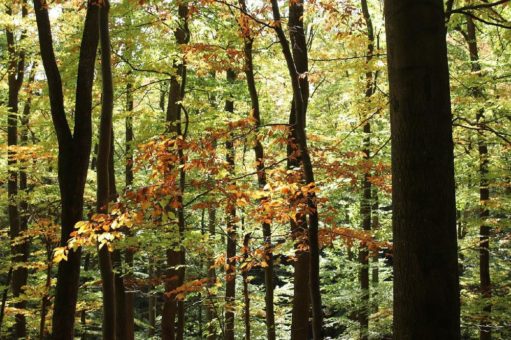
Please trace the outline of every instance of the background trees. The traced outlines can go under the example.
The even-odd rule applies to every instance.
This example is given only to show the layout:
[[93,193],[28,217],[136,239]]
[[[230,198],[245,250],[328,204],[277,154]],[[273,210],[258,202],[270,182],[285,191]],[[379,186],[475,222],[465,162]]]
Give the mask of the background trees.
[[[447,2],[443,14],[440,1],[406,7],[405,13],[385,16],[391,22],[384,28],[382,3],[375,1],[254,2],[250,1],[110,2],[110,44],[100,46],[99,22],[107,2],[11,2],[0,16],[5,33],[0,39],[0,110],[5,118],[0,138],[6,158],[0,165],[2,188],[0,281],[2,337],[20,336],[25,326],[27,336],[45,338],[52,332],[62,337],[100,338],[105,318],[98,246],[112,250],[117,324],[134,324],[116,338],[244,338],[304,339],[312,337],[388,339],[392,334],[392,318],[401,323],[409,305],[391,293],[401,291],[403,254],[416,254],[417,264],[405,267],[414,279],[423,267],[440,274],[427,277],[444,283],[450,278],[453,292],[456,267],[460,272],[461,335],[509,339],[509,211],[510,207],[509,116],[509,6],[507,2]],[[449,233],[435,220],[413,241],[401,247],[405,229],[391,227],[392,218],[399,222],[406,212],[422,227],[427,212],[449,217]],[[393,135],[407,134],[410,139],[393,138],[394,172],[394,196],[392,200],[389,105],[392,109]],[[418,206],[401,205],[404,189],[423,189]],[[113,185],[112,174],[117,178],[118,195],[96,195],[96,190]],[[103,121],[112,104],[112,141]],[[410,296],[435,285],[423,280],[415,285]],[[454,149],[454,184],[444,177],[452,172],[448,149]],[[406,115],[422,97],[424,114]],[[103,89],[108,73],[111,65],[113,96]],[[422,320],[442,315],[442,308],[433,308]],[[456,293],[445,294],[454,300],[445,307],[456,310]],[[444,165],[425,167],[422,162],[439,160]],[[448,89],[451,93],[452,118],[448,118]],[[454,145],[449,147],[448,130],[452,125]],[[434,38],[417,28],[422,21]],[[439,293],[424,295],[431,304]],[[391,67],[389,94],[386,63]],[[17,112],[13,104],[14,92],[18,91]],[[439,129],[434,117],[441,118],[443,129]],[[26,281],[17,279],[18,273],[26,273]],[[427,321],[414,323],[415,327],[427,326]],[[452,185],[457,191],[453,207]]]

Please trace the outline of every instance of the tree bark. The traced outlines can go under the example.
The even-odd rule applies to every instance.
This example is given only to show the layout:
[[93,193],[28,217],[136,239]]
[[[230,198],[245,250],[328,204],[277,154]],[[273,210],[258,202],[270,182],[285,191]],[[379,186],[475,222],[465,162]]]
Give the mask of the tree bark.
[[[66,246],[74,227],[75,223],[82,219],[83,209],[83,196],[91,148],[92,130],[91,114],[92,108],[92,89],[96,56],[99,37],[99,7],[90,0],[87,6],[87,10],[80,49],[76,92],[74,132],[72,133],[66,118],[61,77],[58,68],[53,48],[53,42],[47,6],[46,2],[34,0],[34,6],[38,30],[40,52],[48,84],[52,118],[58,141],[59,149],[58,162],[59,166],[58,175],[62,205],[61,218],[62,228],[60,246]],[[58,269],[52,327],[53,338],[57,340],[63,339],[68,340],[73,338],[76,306],[79,280],[81,251],[69,250],[68,261],[60,261]]]
[[[111,166],[113,159],[112,151],[113,145],[112,141],[113,137],[112,134],[113,124],[112,120],[113,108],[113,83],[111,65],[110,41],[108,24],[109,20],[109,9],[110,5],[108,0],[103,0],[100,9],[100,31],[101,63],[102,85],[102,100],[101,115],[99,131],[99,140],[97,160],[97,212],[100,214],[108,214],[108,206],[114,191],[115,183],[111,183],[114,174],[110,174]],[[116,302],[115,279],[113,269],[112,258],[107,244],[99,245],[98,256],[102,282],[103,296],[103,339],[108,340],[116,340]]]
[[[207,340],[216,340],[216,328],[214,324],[214,320],[216,316],[216,312],[215,305],[216,296],[211,291],[215,285],[217,280],[216,269],[215,271],[213,255],[210,260],[208,272],[208,281],[207,288],[208,286],[207,309],[207,318],[209,326],[207,336]],[[213,205],[208,208],[208,230],[211,238],[214,239],[216,232],[216,209]]]
[[[128,267],[128,272],[121,276],[121,268],[116,272],[116,292],[118,296],[118,300],[123,300],[123,309],[122,317],[118,317],[118,338],[130,340],[134,339],[135,328],[134,321],[134,312],[135,294],[129,291],[130,289],[126,287],[124,280],[126,279],[130,280],[133,276],[133,269],[134,253],[132,249],[128,248],[124,253],[125,261]],[[129,81],[126,86],[127,96],[126,109],[129,113],[125,120],[125,141],[126,145],[125,168],[125,190],[129,190],[132,186],[134,177],[133,170],[133,145],[134,139],[132,110],[133,112],[133,100],[132,85]],[[119,262],[119,266],[122,267],[122,258]]]
[[412,0],[385,0],[385,18],[387,39],[392,147],[392,168],[394,295],[394,339],[460,339],[460,309],[457,248],[453,153],[449,81],[443,2],[439,0],[417,2]]
[[[185,93],[186,79],[186,67],[184,58],[176,67],[176,72],[178,76],[173,75],[170,81],[169,96],[166,116],[167,128],[168,132],[179,139],[184,139],[184,136],[181,125],[181,113],[182,109],[180,101],[183,99]],[[184,305],[183,301],[179,301],[173,296],[167,296],[165,300],[162,315],[162,338],[165,340],[172,340],[176,339],[180,340],[184,338]],[[185,273],[185,256],[184,249],[179,245],[179,250],[171,249],[167,249],[167,264],[169,268],[168,276],[165,289],[166,292],[171,292],[184,283]],[[176,41],[180,46],[189,43],[190,34],[188,26],[188,6],[185,2],[178,5],[178,13],[180,20],[179,26],[174,33]],[[179,169],[179,176],[178,183],[180,192],[177,197],[179,207],[177,209],[179,244],[184,236],[185,226],[185,219],[183,201],[183,197],[185,186],[185,173],[182,166]],[[178,146],[178,155],[180,166],[184,164],[184,157],[182,148]],[[173,166],[169,164],[169,169]],[[177,316],[177,326],[175,321]],[[178,265],[179,269],[175,269]]]
[[[244,269],[242,274],[243,282],[244,311],[245,336],[244,340],[251,340],[251,333],[250,310],[250,300],[249,283],[248,270]],[[248,261],[249,251],[249,246],[251,235],[251,233],[249,233],[244,236],[243,248],[244,246],[243,257],[244,261]]]
[[[491,331],[491,312],[492,308],[490,300],[492,295],[490,269],[490,253],[489,249],[490,227],[486,224],[489,217],[488,203],[490,198],[488,173],[489,169],[488,148],[485,139],[484,132],[486,125],[484,111],[483,107],[476,113],[476,120],[478,129],[477,136],[479,159],[479,199],[480,209],[479,216],[481,224],[479,230],[480,239],[479,256],[480,288],[481,294],[485,302],[483,309],[483,313],[479,327],[480,335],[480,340],[489,340],[492,338]],[[466,37],[470,58],[472,72],[481,76],[481,66],[479,60],[479,51],[476,33],[476,27],[472,17],[466,15],[467,25],[467,30]],[[483,99],[483,88],[476,86],[470,90],[474,98],[479,99]]]
[[[359,261],[361,266],[360,273],[361,303],[358,317],[360,328],[360,340],[368,340],[369,328],[370,300],[369,273],[369,252],[366,246],[362,244],[359,254]],[[367,232],[371,232],[371,214],[372,186],[370,180],[371,175],[370,171],[365,171],[363,175],[362,184],[362,191],[363,189],[360,211],[362,222],[362,229]],[[367,0],[361,0],[361,7],[367,31],[367,48],[366,67],[369,68],[374,50],[374,31],[372,21],[368,7]],[[369,163],[371,159],[370,151],[371,145],[371,128],[370,121],[364,117],[366,121],[363,127],[364,136],[363,141],[363,146],[364,162]],[[374,91],[374,79],[373,74],[368,68],[365,73],[366,79],[365,93],[366,101],[369,103]],[[369,164],[364,165],[369,167]]]
[[[266,261],[267,265],[264,269],[265,277],[265,299],[266,319],[267,339],[272,340],[276,339],[275,330],[274,301],[273,283],[274,275],[274,268],[271,225],[263,221],[262,226]],[[251,100],[251,112],[257,132],[261,125],[259,98],[255,81],[253,66],[253,38],[249,28],[245,31],[242,31],[244,42],[245,73],[247,80],[247,84]],[[264,156],[264,150],[261,142],[256,138],[254,149],[256,164],[258,185],[260,190],[263,190],[267,183]],[[245,0],[239,0],[239,5],[243,12],[247,11]],[[263,204],[268,198],[262,198],[259,204]],[[244,27],[249,27],[248,22]],[[249,18],[243,17],[244,21]]]
[[[303,213],[298,213],[296,217],[296,221],[291,220],[291,234],[297,245],[296,255],[297,259],[294,264],[292,319],[291,332],[291,338],[294,340],[306,340],[310,338],[310,324],[309,320],[310,314],[310,299],[309,268],[310,256],[309,252],[305,252],[298,249],[300,244],[308,243],[307,237],[308,229],[306,217]],[[290,2],[289,11],[289,19],[288,24],[294,60],[298,74],[306,74],[308,71],[308,63],[306,39],[303,23],[304,0]],[[289,121],[290,126],[289,139],[287,150],[287,166],[289,170],[294,171],[300,168],[301,158],[295,152],[298,139],[296,131],[296,110],[294,100],[293,101]],[[307,106],[309,94],[308,78],[303,76],[300,80],[300,88],[304,105]],[[291,202],[291,206],[296,206],[297,200]],[[302,174],[301,179],[303,184],[304,179]]]
[[[11,286],[13,296],[16,300],[22,293],[22,287],[27,283],[28,272],[23,263],[28,259],[28,244],[26,241],[20,242],[16,239],[22,236],[24,230],[21,224],[20,207],[18,203],[18,173],[17,166],[18,162],[15,148],[18,144],[18,118],[19,92],[23,83],[25,71],[25,51],[16,49],[15,33],[9,28],[6,29],[8,60],[8,104],[7,127],[7,135],[8,153],[7,157],[8,173],[7,187],[8,201],[8,215],[10,228],[11,250],[13,258],[13,269],[12,273]],[[26,321],[25,316],[21,313],[15,314],[15,323],[13,336],[17,338],[22,338],[26,336]],[[27,11],[24,1],[21,4],[21,11],[23,19],[27,15]],[[20,301],[15,304],[15,308],[24,309],[26,305],[26,301]],[[12,7],[7,6],[7,15],[11,17],[14,16]],[[19,40],[23,41],[26,33],[23,31]],[[19,178],[20,182],[23,178]]]
[[[305,130],[306,119],[307,101],[304,97],[306,89],[302,89],[303,79],[307,77],[307,73],[300,73],[299,66],[303,61],[297,56],[293,56],[289,43],[281,26],[281,18],[277,0],[271,0],[274,21],[279,24],[273,26],[277,34],[287,66],[291,82],[293,94],[293,104],[295,115],[295,124],[296,141],[299,147],[301,164],[302,164],[305,183],[312,189],[315,185],[314,174],[312,163],[307,144],[307,138]],[[314,339],[322,339],[322,329],[323,318],[320,286],[320,268],[319,264],[320,254],[318,235],[319,225],[318,212],[314,190],[307,191],[307,202],[309,222],[308,232],[310,253],[309,256],[309,284],[312,312],[312,330]],[[302,58],[306,58],[307,49],[300,49],[303,54]]]
[[[235,256],[236,256],[237,235],[235,219],[236,219],[236,210],[235,203],[232,199],[228,197],[226,211],[227,224],[226,228],[227,232],[226,259],[226,281],[225,304],[225,321],[224,340],[235,340],[235,323],[234,319],[235,303],[236,264]],[[228,166],[230,176],[234,175],[235,171],[235,151],[233,141],[230,136],[226,143],[226,159]],[[227,99],[225,105],[225,112],[234,113],[234,103],[232,99]],[[236,75],[233,70],[227,70],[227,81],[230,83],[234,82]]]

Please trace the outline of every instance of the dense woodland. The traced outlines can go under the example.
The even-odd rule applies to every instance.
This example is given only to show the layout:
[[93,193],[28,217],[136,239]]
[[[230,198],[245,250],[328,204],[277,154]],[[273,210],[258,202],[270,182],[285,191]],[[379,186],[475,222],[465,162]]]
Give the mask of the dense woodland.
[[511,10],[509,0],[136,0],[2,0],[0,15],[0,96],[2,160],[0,164],[0,339],[6,339],[340,339],[511,339]]

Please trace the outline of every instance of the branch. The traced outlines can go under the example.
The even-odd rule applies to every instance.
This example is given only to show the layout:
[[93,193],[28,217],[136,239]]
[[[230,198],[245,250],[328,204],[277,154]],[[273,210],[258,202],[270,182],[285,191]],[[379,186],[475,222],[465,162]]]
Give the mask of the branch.
[[[465,6],[451,10],[449,14],[452,13],[463,13],[468,10],[472,10],[479,9],[488,8],[504,4],[510,1],[511,0],[502,0],[492,3],[486,3],[475,5],[471,5]],[[453,2],[452,0],[450,1]]]
[[511,26],[508,26],[506,25],[488,21],[477,16],[470,12],[469,12],[460,11],[455,13],[461,13],[466,15],[476,20],[488,25],[493,26],[494,26],[506,29],[511,29]]
[[64,100],[61,77],[56,61],[53,46],[53,42],[50,22],[46,3],[40,0],[33,0],[38,32],[40,52],[48,84],[52,119],[57,136],[59,147],[68,147],[72,140],[72,136],[70,128],[65,115]]

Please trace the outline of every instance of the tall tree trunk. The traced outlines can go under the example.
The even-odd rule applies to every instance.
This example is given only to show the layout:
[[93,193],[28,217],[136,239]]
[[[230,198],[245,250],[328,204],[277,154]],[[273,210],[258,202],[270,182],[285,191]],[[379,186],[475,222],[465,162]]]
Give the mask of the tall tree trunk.
[[[320,268],[319,264],[320,254],[318,234],[319,229],[318,208],[317,210],[316,197],[313,188],[315,184],[313,167],[307,144],[307,138],[305,128],[306,120],[307,100],[304,99],[305,88],[302,90],[303,79],[308,77],[306,73],[300,73],[301,65],[307,57],[307,49],[301,49],[302,57],[294,56],[282,27],[276,24],[274,28],[277,34],[287,66],[291,82],[293,94],[293,104],[295,115],[295,125],[296,141],[298,145],[305,183],[311,188],[307,193],[307,202],[309,222],[309,227],[308,231],[310,252],[309,257],[309,284],[312,312],[312,330],[314,339],[322,339],[322,328],[323,318],[320,285]],[[277,0],[271,0],[273,15],[273,21],[281,23],[281,18]]]
[[[149,336],[153,336],[155,335],[156,325],[156,298],[152,292],[151,292],[154,288],[155,287],[151,284],[149,287],[150,295],[149,293],[148,310],[148,323],[150,327],[149,326],[148,334]],[[153,260],[149,258],[149,268],[148,272],[149,276],[149,280],[152,280],[154,276],[154,267]]]
[[[484,132],[486,125],[484,113],[484,109],[480,108],[476,116],[477,125],[478,129],[477,136],[479,159],[479,173],[480,179],[479,183],[480,225],[479,233],[480,237],[479,260],[480,282],[480,289],[482,297],[486,301],[483,308],[483,314],[480,324],[480,340],[491,340],[491,324],[490,320],[491,310],[491,304],[490,300],[492,295],[491,287],[490,266],[490,255],[489,248],[490,228],[487,224],[487,220],[489,216],[488,202],[490,198],[488,174],[489,163],[488,156],[488,148],[485,139]],[[479,53],[476,32],[476,27],[472,17],[466,15],[467,25],[467,30],[466,37],[470,58],[472,72],[481,76],[481,66],[479,60]],[[471,89],[473,97],[477,99],[483,99],[483,89],[478,86]]]
[[[92,0],[88,1],[83,33],[80,49],[76,92],[74,133],[72,133],[66,118],[61,78],[54,52],[48,9],[45,2],[33,0],[38,30],[40,52],[48,83],[52,118],[58,141],[59,149],[58,162],[59,166],[58,175],[62,205],[61,218],[61,235],[60,246],[66,246],[74,227],[75,223],[82,219],[83,209],[83,196],[91,148],[92,132],[91,112],[92,108],[92,89],[94,74],[94,67],[99,37],[99,8]],[[81,251],[70,250],[68,254],[68,260],[59,262],[57,278],[52,327],[53,338],[57,340],[63,339],[68,340],[73,338],[80,269],[80,261]]]
[[[264,269],[265,277],[265,300],[266,318],[267,340],[275,340],[274,294],[273,290],[274,268],[271,225],[263,221],[262,226],[266,261],[267,265]],[[252,33],[249,29],[242,32],[244,40],[245,73],[247,80],[247,84],[251,100],[251,111],[256,130],[259,130],[261,123],[259,100],[254,74],[253,55],[252,51],[253,41]],[[254,149],[257,173],[257,177],[259,189],[262,190],[267,184],[264,155],[264,150],[261,142],[256,138]],[[246,5],[245,0],[239,0],[240,8],[246,13]],[[264,201],[268,198],[262,198],[259,204],[264,204]],[[244,26],[249,27],[248,21]],[[249,20],[246,16],[242,20]]]
[[[128,267],[128,272],[121,276],[121,268],[116,273],[116,292],[119,300],[123,300],[122,304],[123,308],[122,317],[118,309],[118,334],[118,338],[130,340],[134,339],[135,326],[134,323],[134,310],[135,294],[129,291],[125,284],[124,279],[130,280],[133,276],[133,269],[134,253],[132,249],[128,248],[125,252],[125,261]],[[129,113],[125,120],[125,140],[126,144],[125,169],[125,180],[126,190],[129,190],[133,184],[133,142],[134,138],[133,127],[133,119],[132,115],[134,103],[133,102],[132,83],[128,82],[126,86],[126,109]],[[122,267],[122,261],[119,254],[118,260],[119,267]]]
[[453,148],[448,67],[443,4],[441,0],[422,1],[404,0],[385,0],[385,15],[387,39],[392,147],[393,252],[394,274],[394,339],[460,339],[460,308],[457,251]]
[[[359,261],[361,266],[360,273],[361,303],[359,314],[360,336],[360,340],[367,340],[369,329],[370,298],[369,283],[369,252],[366,246],[362,245],[359,254]],[[370,180],[371,175],[369,171],[365,171],[363,175],[362,186],[363,191],[360,211],[362,222],[362,230],[369,232],[371,229],[371,200],[372,188]],[[361,7],[367,31],[367,48],[366,67],[369,68],[369,64],[373,57],[374,49],[374,32],[371,18],[368,7],[367,0],[361,0]],[[370,152],[371,144],[370,138],[371,134],[371,128],[370,121],[364,116],[365,122],[363,129],[364,134],[363,145],[364,162],[370,162],[371,158]],[[367,102],[370,103],[370,98],[373,94],[374,84],[373,72],[367,69],[365,74],[366,78],[365,95]]]
[[39,329],[39,339],[42,340],[47,338],[48,334],[46,327],[46,318],[50,301],[51,280],[52,274],[53,265],[52,256],[52,245],[50,241],[46,241],[46,252],[47,256],[46,260],[47,266],[46,271],[45,286],[45,293],[41,300],[41,307]]
[[[113,85],[111,65],[109,29],[108,24],[109,9],[110,5],[108,0],[103,0],[100,9],[101,75],[102,73],[102,99],[101,118],[99,130],[99,141],[97,161],[97,212],[100,214],[107,214],[109,210],[108,207],[115,183],[111,183],[112,174],[110,174],[111,166],[113,142],[112,130],[113,128],[112,116],[113,112]],[[99,264],[102,282],[103,296],[103,339],[107,340],[116,339],[116,302],[115,281],[111,254],[108,248],[107,244],[99,244]]]
[[[207,288],[208,286],[207,309],[207,318],[209,326],[207,336],[207,340],[216,340],[216,328],[214,324],[214,320],[216,316],[216,312],[215,305],[216,296],[211,291],[215,285],[217,280],[216,269],[215,271],[213,255],[210,260],[208,272],[208,281]],[[208,208],[208,229],[210,237],[214,239],[216,232],[216,209],[213,205]]]
[[[306,242],[308,230],[306,216],[300,212],[296,217],[296,221],[291,220],[291,230],[292,236],[297,244],[297,248],[296,252],[297,260],[294,264],[293,297],[292,314],[291,337],[294,340],[305,340],[310,338],[309,330],[310,302],[309,267],[310,253],[299,250],[299,244]],[[307,48],[303,20],[304,0],[290,2],[288,23],[294,60],[296,65],[297,72],[305,75],[308,70],[308,65]],[[290,127],[289,140],[287,148],[287,166],[289,170],[294,171],[300,168],[301,158],[295,154],[296,146],[298,139],[296,131],[296,108],[293,100],[289,121]],[[309,94],[308,78],[303,76],[300,80],[300,88],[305,106],[307,106]],[[290,203],[293,207],[297,202],[295,201]],[[300,176],[303,183],[304,177]]]
[[[236,219],[236,211],[235,202],[232,198],[228,198],[227,202],[226,213],[227,224],[226,228],[227,234],[226,257],[226,280],[225,303],[225,319],[224,340],[235,340],[235,322],[234,317],[235,313],[235,294],[236,272],[236,253],[237,235],[235,219]],[[235,172],[235,149],[231,135],[226,142],[226,159],[228,166],[230,175],[233,176]],[[225,105],[225,112],[234,113],[234,103],[232,99],[227,99]],[[227,81],[230,83],[234,82],[236,75],[233,70],[227,70]]]
[[[16,49],[15,33],[8,27],[6,31],[8,58],[8,100],[7,133],[8,155],[7,159],[8,171],[7,189],[8,199],[8,214],[10,229],[10,238],[12,243],[11,250],[13,258],[13,267],[11,283],[12,294],[15,299],[19,298],[22,293],[22,287],[27,283],[28,272],[23,263],[28,259],[28,244],[26,241],[20,242],[16,239],[22,236],[22,231],[21,220],[18,203],[18,183],[17,156],[15,148],[18,144],[18,118],[19,92],[22,85],[25,72],[25,51]],[[15,338],[22,338],[26,336],[26,320],[24,314],[18,312],[15,316],[14,335]],[[25,309],[26,301],[20,301],[15,303],[15,307],[21,309]],[[21,5],[23,18],[27,16],[27,11],[24,1]],[[7,6],[7,14],[10,18],[14,16],[12,7]],[[20,43],[25,37],[25,30],[21,33]]]
[[[250,310],[250,302],[249,281],[248,270],[245,268],[242,273],[243,283],[244,308],[245,337],[244,340],[251,340],[251,333]],[[243,258],[245,262],[248,260],[249,254],[249,245],[251,236],[251,232],[244,235],[243,248]]]
[[9,287],[11,283],[13,269],[10,267],[8,272],[7,274],[5,286],[7,287],[3,289],[1,302],[0,311],[0,335],[1,333],[1,329],[3,325],[3,322],[5,313],[5,309],[7,301],[8,295]]
[[[379,257],[377,253],[373,258],[372,272],[371,281],[373,289],[373,300],[372,304],[373,308],[373,313],[378,312],[379,307],[377,299],[378,294],[377,290],[379,283]],[[373,185],[372,200],[373,198],[372,213],[372,230],[374,231],[378,230],[380,226],[379,215],[379,206],[378,189]]]
[[[173,75],[170,81],[168,105],[167,107],[166,118],[168,132],[177,137],[184,139],[184,136],[181,125],[181,114],[182,108],[180,102],[183,98],[185,93],[186,77],[187,69],[183,58],[176,67],[176,72],[179,77]],[[184,302],[177,300],[173,294],[166,297],[162,314],[162,338],[165,340],[172,340],[176,339],[180,340],[184,338]],[[185,256],[184,249],[179,245],[180,250],[167,249],[167,264],[169,268],[168,276],[165,286],[166,293],[173,291],[184,283],[185,273]],[[178,225],[178,244],[182,241],[185,229],[185,218],[183,202],[183,197],[185,186],[185,173],[183,167],[179,166],[179,193],[177,197],[178,205],[177,211]],[[183,45],[189,42],[190,34],[188,26],[188,6],[185,2],[178,5],[178,13],[180,20],[179,24],[174,33],[178,44]],[[178,146],[178,156],[180,165],[184,165],[184,157],[182,148]],[[174,165],[169,164],[169,169]],[[175,269],[178,265],[179,269]]]

